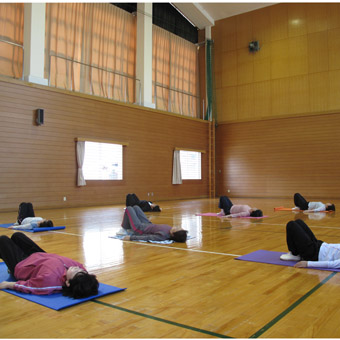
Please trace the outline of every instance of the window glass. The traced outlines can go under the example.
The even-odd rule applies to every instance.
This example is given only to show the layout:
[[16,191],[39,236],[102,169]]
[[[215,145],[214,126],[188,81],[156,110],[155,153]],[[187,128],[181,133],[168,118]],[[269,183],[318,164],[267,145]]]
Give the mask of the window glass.
[[85,157],[84,161],[83,170],[85,180],[122,180],[123,176],[122,153],[122,145],[118,144],[103,143],[91,142],[85,141]]
[[181,170],[183,180],[190,179],[201,179],[201,152],[189,151],[180,150],[180,154]]

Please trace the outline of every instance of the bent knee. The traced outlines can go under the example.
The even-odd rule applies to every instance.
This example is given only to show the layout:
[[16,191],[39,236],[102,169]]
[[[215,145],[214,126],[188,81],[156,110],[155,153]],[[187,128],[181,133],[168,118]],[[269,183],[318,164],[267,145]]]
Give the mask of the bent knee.
[[0,238],[0,244],[4,244],[6,242],[10,241],[10,238],[9,237],[5,235],[1,235]]
[[291,221],[287,223],[286,228],[287,232],[288,232],[296,228],[296,224],[298,224],[294,221]]

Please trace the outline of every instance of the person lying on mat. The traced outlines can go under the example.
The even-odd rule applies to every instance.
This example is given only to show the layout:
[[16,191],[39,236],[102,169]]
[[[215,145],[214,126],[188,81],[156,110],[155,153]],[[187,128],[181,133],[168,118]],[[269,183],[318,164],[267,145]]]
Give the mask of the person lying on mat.
[[331,211],[335,211],[335,205],[331,203],[327,203],[325,204],[321,202],[309,202],[300,194],[295,192],[294,197],[294,202],[295,206],[292,210],[303,210],[306,212],[310,212]]
[[263,216],[263,212],[259,209],[255,208],[251,208],[250,206],[246,205],[234,205],[231,201],[227,196],[221,196],[219,202],[219,206],[218,206],[221,210],[221,212],[217,215],[219,216],[232,217],[261,217]]
[[88,273],[82,264],[66,257],[51,253],[47,253],[22,232],[15,232],[10,238],[4,235],[0,236],[0,257],[6,264],[10,273],[14,276],[17,281],[13,282],[4,281],[0,283],[0,289],[10,289],[26,293],[38,295],[48,295],[53,293],[62,292],[63,296],[68,296],[76,299],[83,298],[97,294],[99,284],[95,275]]
[[13,225],[8,228],[13,229],[20,229],[27,230],[36,228],[41,227],[39,228],[53,227],[53,222],[50,220],[43,219],[42,217],[35,217],[35,214],[32,203],[28,202],[22,202],[19,206],[18,213],[17,222]]
[[53,227],[54,225],[52,221],[50,220],[43,219],[42,217],[25,217],[27,218],[23,219],[21,224],[19,225],[15,224],[7,228],[10,228],[8,229],[25,230],[30,230],[36,228],[44,228]]
[[126,195],[126,207],[130,206],[134,206],[137,205],[141,208],[143,212],[151,212],[149,211],[156,212],[161,212],[162,209],[157,205],[149,201],[139,199],[136,194],[132,193]]
[[187,236],[187,231],[182,229],[181,227],[172,227],[168,225],[164,224],[153,224],[146,216],[142,210],[139,206],[136,205],[132,207],[128,206],[125,210],[123,220],[121,226],[126,230],[132,232],[132,235],[126,236],[125,235],[124,240],[139,241],[139,240],[150,241],[156,241],[173,240],[177,242],[186,242]]
[[297,220],[288,222],[286,226],[286,239],[289,252],[280,256],[280,260],[295,261],[300,261],[295,264],[295,267],[306,267],[311,268],[315,267],[324,268],[340,268],[340,244],[329,244],[317,239],[311,230],[303,220],[299,219]]

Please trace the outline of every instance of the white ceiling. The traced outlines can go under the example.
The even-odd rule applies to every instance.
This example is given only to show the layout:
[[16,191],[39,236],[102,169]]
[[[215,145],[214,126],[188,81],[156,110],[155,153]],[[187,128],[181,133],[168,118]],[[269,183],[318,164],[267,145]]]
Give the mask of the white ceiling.
[[194,3],[185,3],[173,2],[172,4],[179,9],[179,10],[185,16],[196,26],[200,29],[203,29],[207,26],[214,26],[215,21],[236,15],[247,12],[257,9],[275,4],[267,2],[258,3],[252,2],[253,3],[227,2],[210,2],[206,3],[202,2]]

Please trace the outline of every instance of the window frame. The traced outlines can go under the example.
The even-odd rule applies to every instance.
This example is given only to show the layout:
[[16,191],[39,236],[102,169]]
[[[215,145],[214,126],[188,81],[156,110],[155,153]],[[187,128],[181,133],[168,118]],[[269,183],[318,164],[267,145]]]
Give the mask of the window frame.
[[[94,179],[89,179],[85,177],[85,173],[84,172],[84,177],[85,181],[89,181],[95,182],[93,181],[104,182],[120,182],[124,180],[124,146],[128,146],[130,144],[126,142],[99,139],[87,138],[76,138],[77,143],[78,142],[85,142],[85,158],[86,156],[86,142],[88,142],[104,144],[121,145],[122,149],[122,178],[118,179],[98,179],[100,178]],[[84,171],[84,166],[83,168],[83,173]]]
[[206,152],[205,150],[201,150],[184,148],[175,148],[175,150],[179,151],[181,156],[181,151],[188,152],[194,152],[199,153],[201,154],[200,161],[200,172],[201,178],[183,178],[182,166],[182,162],[181,160],[181,165],[182,181],[202,181],[203,179],[203,173],[202,154],[205,154]]

